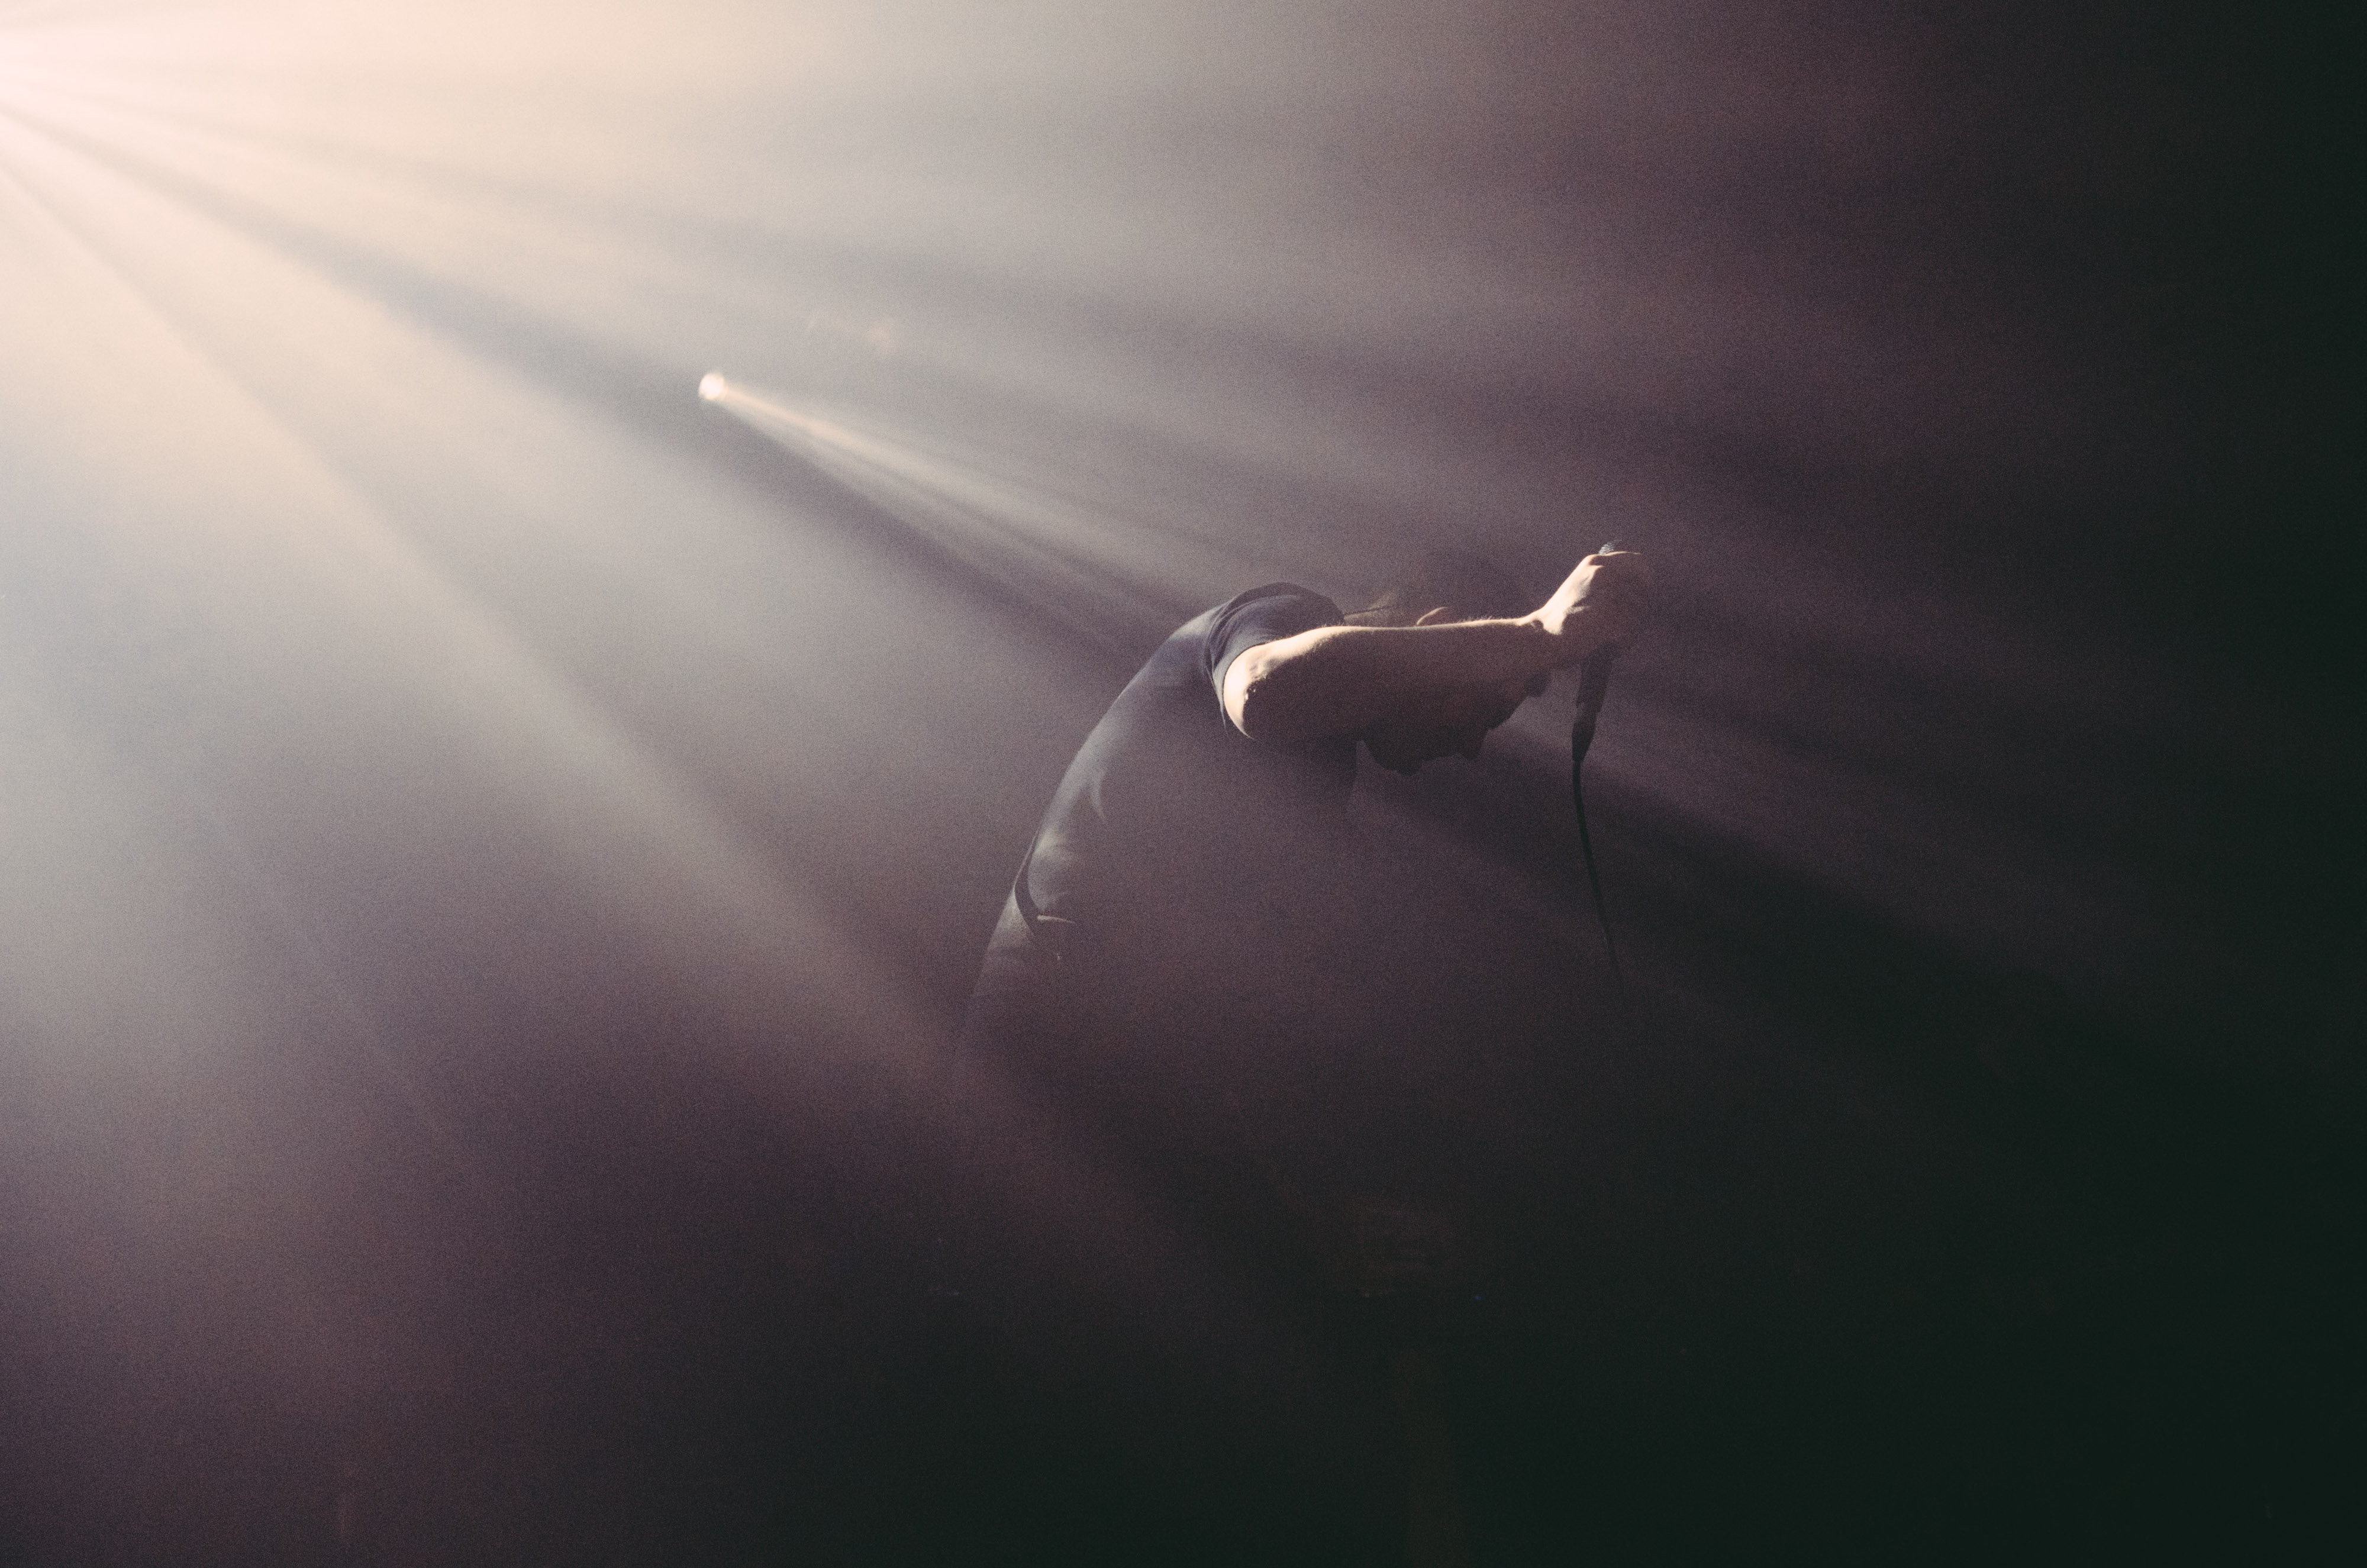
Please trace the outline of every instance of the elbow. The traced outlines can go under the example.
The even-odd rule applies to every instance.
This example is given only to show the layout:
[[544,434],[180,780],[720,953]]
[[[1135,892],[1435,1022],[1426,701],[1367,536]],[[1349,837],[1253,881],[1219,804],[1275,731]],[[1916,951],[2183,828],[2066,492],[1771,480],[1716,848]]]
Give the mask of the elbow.
[[1252,648],[1238,657],[1228,675],[1224,693],[1226,716],[1239,731],[1251,739],[1267,743],[1286,744],[1309,739],[1316,731],[1308,728],[1308,715],[1286,667],[1288,661],[1263,656],[1263,648]]
[[1278,703],[1270,686],[1259,682],[1243,682],[1237,693],[1229,693],[1226,713],[1236,729],[1251,739],[1265,742],[1285,741],[1297,738],[1285,732],[1288,728],[1284,704]]
[[1268,744],[1290,744],[1308,739],[1310,733],[1304,725],[1297,722],[1283,705],[1265,699],[1246,704],[1234,718],[1235,727],[1251,739]]

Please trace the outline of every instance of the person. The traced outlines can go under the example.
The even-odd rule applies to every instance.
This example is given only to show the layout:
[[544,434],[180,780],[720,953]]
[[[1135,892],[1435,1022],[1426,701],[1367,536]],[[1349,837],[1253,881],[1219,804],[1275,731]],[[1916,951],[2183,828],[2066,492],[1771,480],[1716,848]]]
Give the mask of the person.
[[[1387,1465],[1350,1462],[1353,1435],[1298,1444],[1297,1459],[1246,1457],[1240,1408],[1215,1408],[1238,1341],[1208,1327],[1244,1278],[1273,1281],[1304,1269],[1306,1231],[1289,1195],[1308,1168],[1307,1111],[1323,1099],[1326,1015],[1350,1016],[1362,963],[1346,831],[1359,747],[1382,768],[1410,774],[1435,759],[1477,758],[1489,734],[1549,677],[1634,631],[1649,581],[1643,557],[1598,552],[1581,561],[1543,604],[1525,609],[1513,583],[1492,565],[1467,552],[1432,551],[1415,560],[1361,610],[1288,582],[1251,589],[1188,621],[1152,654],[1091,732],[1068,768],[1014,877],[958,1032],[956,1060],[976,1116],[971,1136],[1051,1146],[1066,1179],[1097,1194],[1116,1193],[1126,1219],[1099,1218],[1048,1194],[1041,1165],[983,1179],[1028,1192],[1034,1219],[967,1219],[968,1263],[956,1270],[974,1336],[952,1359],[995,1392],[974,1395],[994,1437],[972,1449],[980,1493],[1018,1507],[1027,1545],[1013,1557],[1040,1551],[1056,1517],[1074,1525],[1089,1495],[1131,1561],[1148,1561],[1143,1520],[1160,1518],[1173,1561],[1244,1560],[1242,1541],[1273,1534],[1279,1517],[1323,1517],[1331,1557],[1271,1549],[1274,1561],[1366,1561],[1341,1521],[1353,1514],[1387,1535],[1390,1507],[1335,1508],[1327,1516],[1309,1500],[1369,1493]],[[1177,1255],[1199,1258],[1137,1302],[1119,1337],[1135,1343],[1104,1348],[1102,1404],[1075,1384],[1083,1351],[1063,1297],[1082,1281],[1052,1278],[1104,1245],[1138,1253],[1149,1234]],[[1016,1352],[1004,1333],[1023,1319],[1060,1325]],[[1231,1404],[1295,1400],[1271,1376]],[[1327,1463],[1342,1467],[1329,1482],[1308,1479]]]
[[1635,629],[1650,581],[1642,555],[1615,548],[1587,556],[1543,604],[1523,614],[1516,585],[1488,561],[1464,551],[1422,554],[1362,609],[1343,615],[1331,599],[1289,582],[1253,588],[1184,624],[1154,652],[1091,732],[1062,778],[1006,897],[962,1021],[956,1051],[959,1079],[1023,1111],[1102,1180],[1143,1193],[1186,1226],[1284,1253],[1295,1247],[1290,1196],[1310,1189],[1304,1155],[1326,1112],[1321,1077],[1365,979],[1353,933],[1363,886],[1344,874],[1347,811],[1360,745],[1379,767],[1410,774],[1435,759],[1478,756],[1487,736],[1549,678]]
[[1587,556],[1542,605],[1520,615],[1514,585],[1487,561],[1461,551],[1427,552],[1363,609],[1344,615],[1329,598],[1287,582],[1254,588],[1194,618],[1171,636],[1120,694],[1069,766],[1014,881],[963,1020],[956,1054],[965,1071],[1042,1083],[1047,1074],[1102,1079],[1121,1064],[1160,1071],[1189,1068],[1189,1061],[1152,1061],[1150,1036],[1172,1034],[1177,1021],[1272,1010],[1271,998],[1291,979],[1291,924],[1303,921],[1323,863],[1335,853],[1361,745],[1377,765],[1405,774],[1446,756],[1478,759],[1486,738],[1558,668],[1572,666],[1634,630],[1650,579],[1641,554],[1620,549]]

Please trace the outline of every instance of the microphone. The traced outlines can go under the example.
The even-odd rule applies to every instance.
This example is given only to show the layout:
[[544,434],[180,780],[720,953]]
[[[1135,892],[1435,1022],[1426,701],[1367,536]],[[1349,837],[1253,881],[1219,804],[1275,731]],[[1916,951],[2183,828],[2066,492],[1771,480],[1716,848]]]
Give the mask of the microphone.
[[[1605,698],[1612,669],[1621,649],[1617,643],[1607,643],[1591,653],[1580,665],[1580,684],[1571,736],[1571,790],[1583,865],[1603,939],[1609,966],[1620,1009],[1632,1032],[1635,1020],[1608,916],[1591,839],[1582,789],[1581,766],[1594,735],[1597,718]],[[1598,553],[1609,553],[1623,548],[1618,541],[1606,543]]]
[[[1588,656],[1580,665],[1580,680],[1571,739],[1573,773],[1580,765],[1593,738],[1597,719],[1605,699],[1612,669],[1622,648],[1618,643],[1605,644]],[[1625,548],[1620,541],[1613,541],[1603,545],[1597,554],[1607,554]]]

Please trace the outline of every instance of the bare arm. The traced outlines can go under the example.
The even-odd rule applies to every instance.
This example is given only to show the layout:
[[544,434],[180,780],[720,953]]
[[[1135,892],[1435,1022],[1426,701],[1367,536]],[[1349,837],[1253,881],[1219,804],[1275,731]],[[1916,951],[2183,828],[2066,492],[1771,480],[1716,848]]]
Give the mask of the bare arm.
[[1575,664],[1604,643],[1624,640],[1633,628],[1648,578],[1640,554],[1618,552],[1588,557],[1544,605],[1527,616],[1505,620],[1446,621],[1435,610],[1411,626],[1345,626],[1321,627],[1246,649],[1229,667],[1222,695],[1227,716],[1242,733],[1255,739],[1285,742],[1360,731],[1410,694],[1446,688],[1520,682],[1557,667]]

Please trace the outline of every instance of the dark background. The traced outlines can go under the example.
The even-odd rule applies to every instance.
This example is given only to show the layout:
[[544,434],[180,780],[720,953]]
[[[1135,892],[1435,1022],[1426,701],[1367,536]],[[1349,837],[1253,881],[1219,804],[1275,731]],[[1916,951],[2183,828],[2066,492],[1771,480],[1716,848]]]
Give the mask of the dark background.
[[[1374,1301],[1336,1291],[1291,1323],[1351,1371],[1417,1344],[1444,1372],[1474,1562],[2316,1560],[2355,1551],[2359,873],[2348,442],[2356,419],[2332,236],[2353,178],[2337,48],[2291,13],[2132,6],[813,7],[822,44],[752,8],[591,12],[538,75],[485,23],[487,73],[430,99],[479,142],[302,140],[325,90],[260,123],[359,191],[400,176],[481,224],[435,243],[10,81],[18,277],[106,279],[17,298],[0,591],[8,852],[0,1115],[0,1560],[30,1563],[954,1562],[935,1236],[957,1170],[935,1069],[1010,872],[1068,752],[1157,638],[1203,604],[1280,575],[1352,598],[1406,545],[1447,536],[1491,549],[1543,593],[1579,553],[1614,534],[1653,553],[1665,602],[1617,678],[1589,778],[1596,845],[1636,1006],[1617,1014],[1575,873],[1557,691],[1466,765],[1360,786],[1378,872],[1358,1032],[1331,1124],[1342,1190],[1455,1220],[1453,1278]],[[858,459],[782,442],[689,394],[709,367],[883,438]],[[341,357],[267,265],[409,346]],[[1076,1298],[1127,1333],[1086,1230]],[[599,237],[595,259],[504,237],[507,222]],[[237,445],[255,410],[299,482]],[[214,259],[147,210],[241,247]]]

